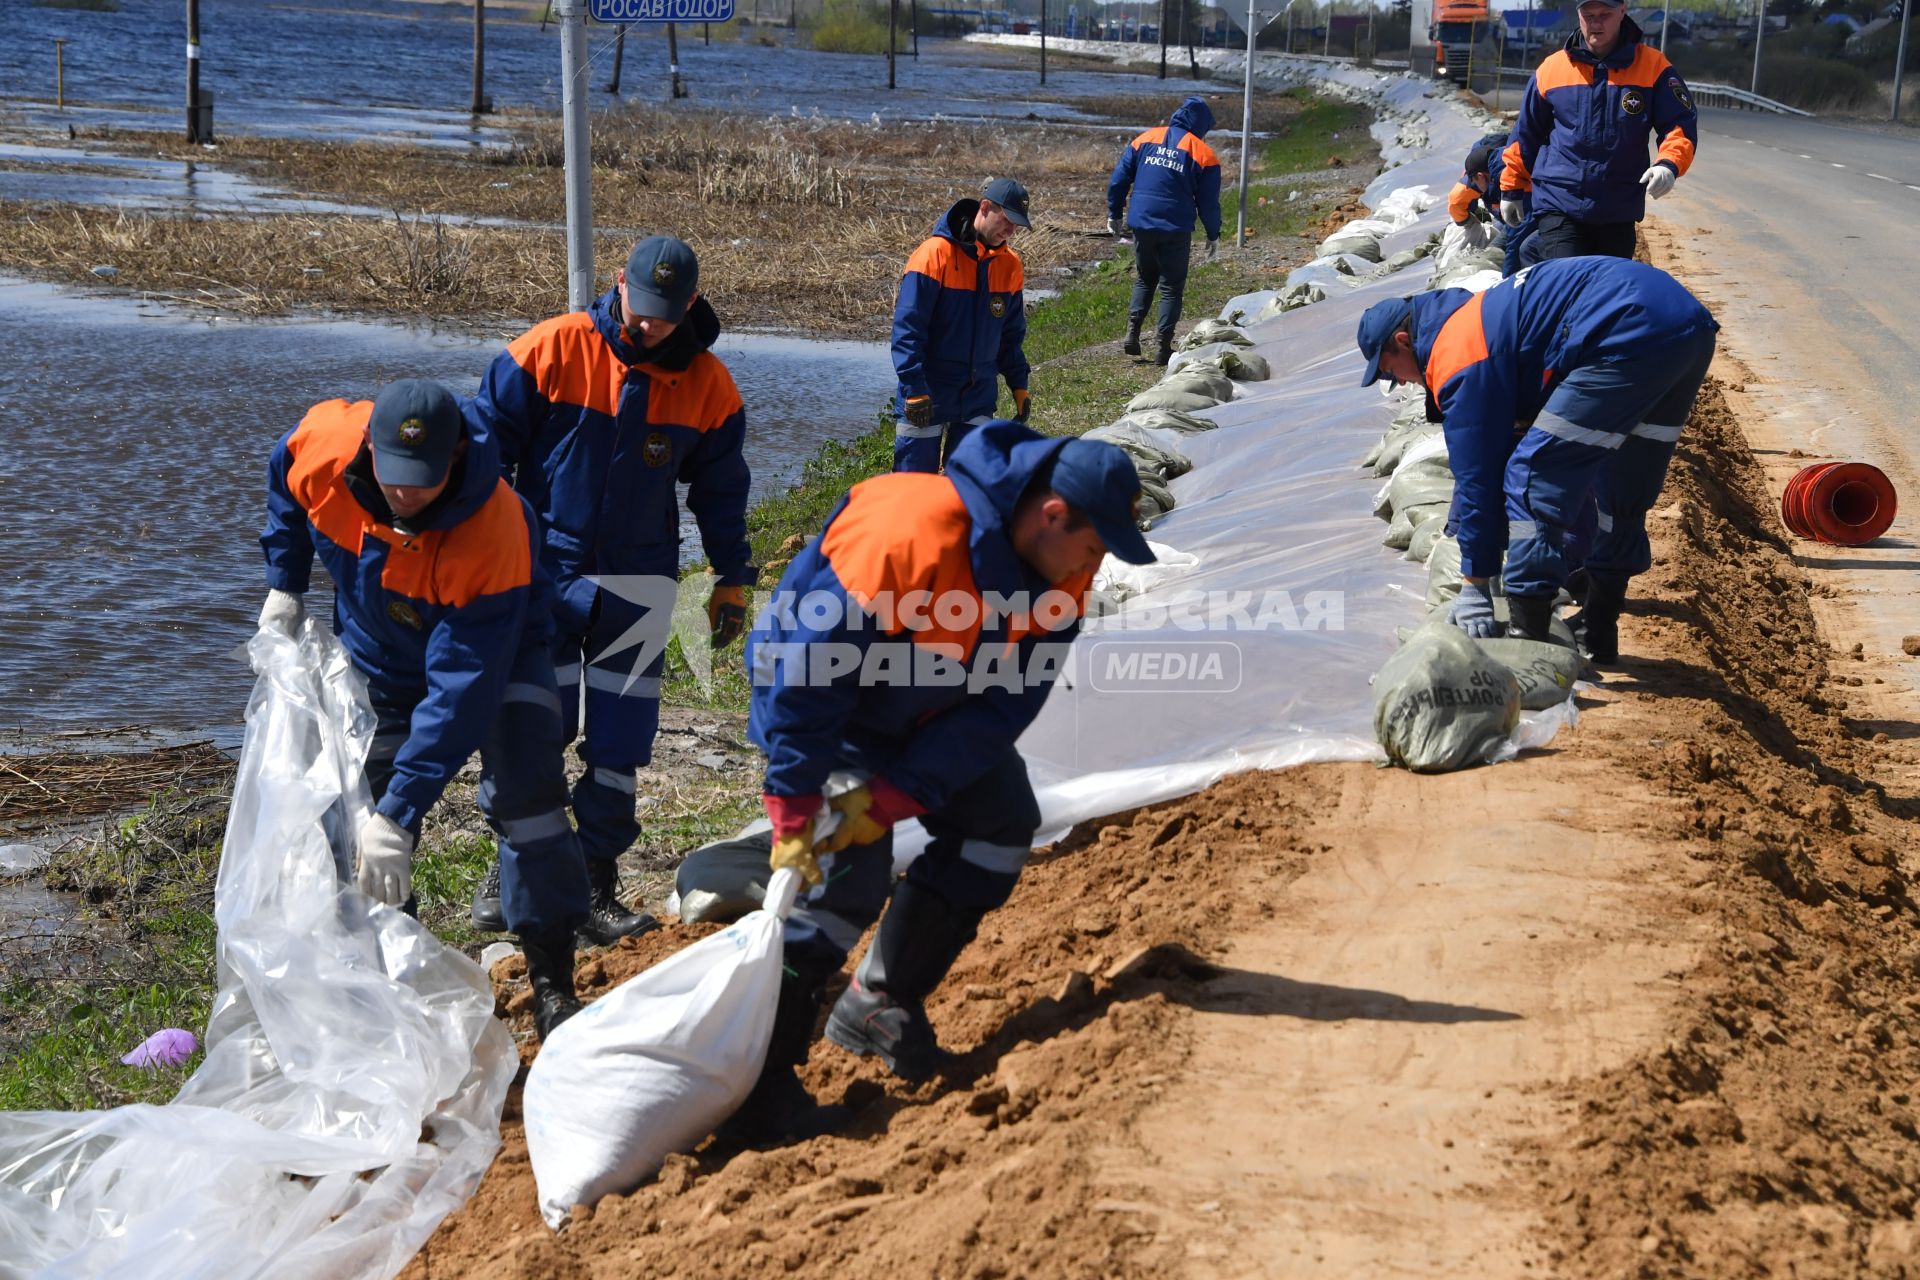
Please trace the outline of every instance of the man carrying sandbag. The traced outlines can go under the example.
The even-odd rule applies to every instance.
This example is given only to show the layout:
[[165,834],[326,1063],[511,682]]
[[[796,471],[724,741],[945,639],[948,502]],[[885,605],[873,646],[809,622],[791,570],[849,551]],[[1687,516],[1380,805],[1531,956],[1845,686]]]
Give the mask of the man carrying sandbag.
[[377,725],[365,769],[376,806],[356,835],[353,863],[357,887],[380,902],[412,911],[411,866],[422,819],[476,748],[482,755],[479,803],[496,835],[508,925],[520,938],[535,999],[534,1020],[541,1037],[581,1008],[573,990],[574,929],[588,915],[587,871],[567,813],[560,703],[551,660],[551,584],[539,566],[539,530],[528,504],[502,480],[495,445],[483,429],[468,430],[454,396],[435,381],[404,380],[385,387],[374,401],[318,403],[275,447],[268,468],[267,523],[261,536],[270,588],[259,625],[298,633],[316,551],[334,582],[334,632],[366,680]]
[[[1139,477],[1124,453],[1107,443],[1046,437],[1003,419],[984,425],[959,442],[943,475],[896,473],[857,484],[830,517],[820,538],[795,557],[747,641],[752,690],[748,733],[767,755],[764,802],[774,830],[771,864],[798,869],[810,886],[786,921],[784,981],[765,1070],[731,1128],[756,1143],[801,1136],[819,1116],[794,1070],[806,1056],[824,985],[884,906],[878,934],[827,1023],[828,1038],[860,1055],[878,1055],[902,1079],[926,1079],[945,1062],[923,1003],[974,936],[982,918],[1009,898],[1041,818],[1016,740],[1042,707],[1078,628],[1094,571],[1109,551],[1130,564],[1154,558],[1133,520]],[[893,872],[893,825],[919,816],[929,843],[897,884]],[[852,789],[829,795],[831,774],[859,781]],[[817,827],[826,799],[834,825]]]
[[1717,324],[1700,302],[1665,272],[1630,260],[1589,257],[1539,263],[1479,294],[1451,288],[1375,304],[1360,320],[1356,341],[1367,362],[1363,386],[1382,376],[1426,387],[1428,420],[1441,421],[1456,485],[1448,530],[1461,545],[1463,585],[1448,617],[1475,638],[1497,633],[1489,581],[1503,567],[1512,636],[1549,641],[1554,599],[1567,579],[1581,511],[1591,493],[1598,510],[1598,531],[1584,560],[1590,581],[1584,613],[1584,648],[1593,661],[1610,662],[1618,658],[1617,624],[1630,578],[1652,565],[1644,521],[1664,482],[1667,465],[1714,353]]

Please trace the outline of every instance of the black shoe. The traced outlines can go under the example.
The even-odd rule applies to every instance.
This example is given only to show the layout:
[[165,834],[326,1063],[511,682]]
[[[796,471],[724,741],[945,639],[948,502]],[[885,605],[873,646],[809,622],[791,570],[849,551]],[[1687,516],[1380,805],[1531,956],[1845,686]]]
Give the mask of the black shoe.
[[1597,576],[1590,578],[1586,607],[1581,614],[1579,631],[1580,649],[1590,661],[1600,664],[1612,664],[1619,660],[1618,637],[1618,621],[1624,602],[1627,585],[1627,579]]
[[521,941],[534,1001],[533,1016],[538,1037],[544,1042],[555,1028],[580,1011],[583,1006],[575,994],[573,981],[574,951],[572,938],[536,939],[522,936]]
[[591,893],[589,918],[578,927],[579,936],[591,945],[610,946],[623,938],[639,936],[660,927],[658,921],[648,913],[629,911],[617,898],[618,864],[609,860],[589,859],[587,864]]
[[1510,594],[1505,597],[1508,608],[1508,620],[1506,633],[1508,637],[1550,643],[1559,643],[1552,633],[1551,626],[1554,615],[1554,596],[1517,596]]
[[471,922],[477,930],[489,932],[504,932],[507,928],[501,900],[501,883],[499,862],[496,857],[474,892],[471,909]]
[[739,1109],[715,1130],[715,1142],[728,1147],[763,1148],[783,1145],[837,1132],[851,1120],[851,1109],[842,1105],[822,1105],[812,1096],[798,1078],[792,1065],[768,1065]]
[[1155,362],[1159,366],[1164,367],[1169,363],[1173,350],[1173,342],[1171,336],[1163,336],[1159,339]]
[[859,1056],[878,1055],[898,1078],[916,1082],[929,1078],[948,1068],[957,1057],[939,1046],[922,1004],[899,1002],[885,992],[863,989],[857,975],[831,1011],[825,1029],[826,1038]]
[[1128,327],[1123,343],[1123,352],[1128,355],[1137,357],[1142,354],[1142,350],[1140,338],[1144,317],[1129,317]]

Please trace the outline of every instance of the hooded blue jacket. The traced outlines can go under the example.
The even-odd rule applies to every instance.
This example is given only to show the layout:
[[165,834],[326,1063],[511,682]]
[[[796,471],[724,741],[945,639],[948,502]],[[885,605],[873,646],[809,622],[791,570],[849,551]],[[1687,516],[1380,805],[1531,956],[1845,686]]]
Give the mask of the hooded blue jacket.
[[1016,555],[1009,528],[1020,497],[1066,442],[1000,419],[973,430],[953,449],[944,474],[894,473],[858,483],[829,518],[820,537],[794,558],[748,639],[746,656],[752,682],[748,735],[767,755],[766,794],[793,797],[819,796],[831,770],[852,767],[880,774],[931,811],[974,780],[1029,726],[1046,699],[1079,625],[1091,574],[1052,585]]
[[1455,481],[1452,533],[1461,541],[1464,576],[1485,577],[1499,573],[1507,537],[1503,470],[1517,438],[1535,419],[1560,383],[1574,370],[1613,358],[1639,355],[1717,324],[1703,305],[1665,271],[1634,261],[1603,256],[1549,260],[1529,267],[1480,294],[1451,288],[1413,296],[1411,331],[1415,358],[1425,371],[1429,420],[1442,422]]
[[542,558],[557,590],[557,618],[564,632],[585,631],[600,575],[678,575],[680,541],[677,484],[684,482],[703,545],[722,586],[747,584],[755,577],[744,519],[751,477],[742,452],[745,431],[742,399],[724,364],[709,351],[721,332],[718,318],[703,297],[694,302],[678,330],[653,351],[626,340],[617,288],[596,299],[589,308],[549,319],[516,339],[491,363],[467,415],[498,438],[502,467],[539,515],[545,534]]
[[1631,18],[1624,18],[1618,43],[1605,59],[1595,59],[1576,31],[1562,49],[1544,60],[1529,83],[1504,158],[1501,189],[1532,192],[1531,213],[1557,212],[1577,221],[1603,224],[1637,222],[1645,216],[1645,190],[1639,180],[1649,164],[1648,138],[1658,139],[1655,162],[1671,168],[1677,177],[1686,175],[1698,146],[1697,113],[1685,83],[1661,51],[1643,43],[1641,31]]
[[484,739],[496,716],[514,659],[523,644],[544,649],[552,631],[550,583],[539,567],[539,528],[529,507],[501,478],[495,442],[483,427],[468,420],[466,454],[455,462],[445,494],[412,520],[396,520],[373,476],[365,433],[372,403],[331,400],[317,405],[275,446],[268,468],[267,519],[261,537],[269,587],[302,595],[308,588],[316,551],[335,585],[333,628],[354,663],[372,682],[392,691],[422,693],[385,796],[375,798],[379,811],[417,835],[421,817]]
[[904,416],[906,399],[931,396],[933,423],[944,423],[992,415],[998,401],[997,375],[1004,376],[1011,390],[1027,389],[1030,368],[1022,349],[1026,328],[1023,263],[1009,243],[993,248],[982,244],[971,229],[980,201],[966,198],[952,205],[909,259],[900,284],[892,331],[892,355],[899,383],[895,411]]
[[1117,222],[1126,209],[1126,225],[1136,230],[1191,234],[1197,214],[1210,241],[1221,236],[1220,163],[1213,149],[1203,140],[1216,121],[1204,98],[1187,97],[1171,116],[1169,124],[1142,132],[1127,145],[1111,173],[1107,197],[1110,216]]

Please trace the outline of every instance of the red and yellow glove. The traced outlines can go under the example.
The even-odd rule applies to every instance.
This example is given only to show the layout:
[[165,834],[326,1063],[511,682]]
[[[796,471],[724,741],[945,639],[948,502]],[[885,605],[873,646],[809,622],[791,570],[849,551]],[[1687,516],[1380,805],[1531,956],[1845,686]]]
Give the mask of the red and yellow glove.
[[707,606],[707,614],[710,627],[710,644],[713,649],[721,649],[736,640],[745,629],[747,615],[746,604],[746,590],[743,585],[715,586],[710,596]]
[[1030,391],[1024,387],[1010,390],[1016,410],[1014,420],[1023,424],[1028,423],[1031,405]]
[[814,815],[818,812],[820,796],[786,797],[763,793],[763,805],[773,825],[774,838],[769,859],[770,868],[775,871],[790,868],[799,873],[809,886],[818,886],[823,878],[814,850]]
[[895,823],[923,813],[925,808],[906,793],[883,778],[877,776],[868,783],[829,800],[829,808],[842,815],[842,821],[822,842],[821,851],[837,852],[852,846],[872,843],[884,837]]

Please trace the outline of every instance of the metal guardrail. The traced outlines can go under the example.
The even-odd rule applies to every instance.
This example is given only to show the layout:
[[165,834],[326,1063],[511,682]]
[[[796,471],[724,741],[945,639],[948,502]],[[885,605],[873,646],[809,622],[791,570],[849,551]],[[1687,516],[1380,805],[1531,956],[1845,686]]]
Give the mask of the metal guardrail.
[[1728,85],[1689,83],[1688,88],[1696,101],[1708,105],[1765,111],[1810,118],[1813,113]]

